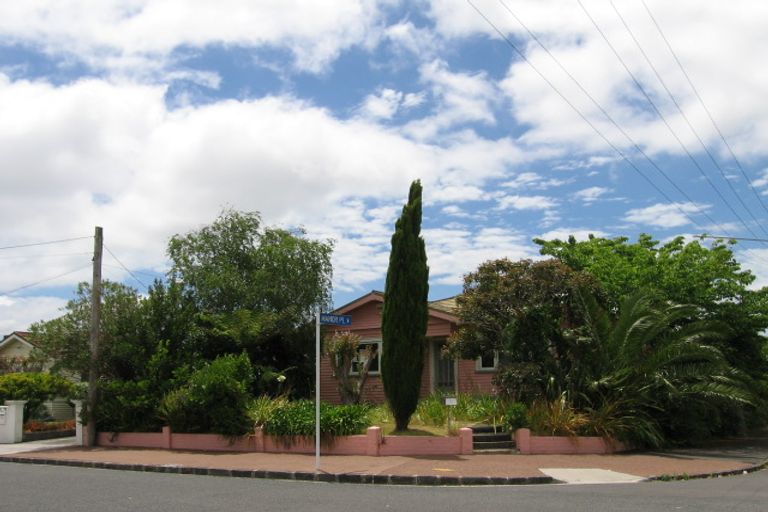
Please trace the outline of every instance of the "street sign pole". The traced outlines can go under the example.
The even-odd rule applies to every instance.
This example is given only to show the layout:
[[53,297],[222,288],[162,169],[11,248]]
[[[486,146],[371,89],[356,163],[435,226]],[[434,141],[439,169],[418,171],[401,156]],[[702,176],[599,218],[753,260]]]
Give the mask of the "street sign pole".
[[321,313],[319,305],[316,310],[316,366],[315,399],[316,403],[315,420],[315,443],[316,465],[316,471],[320,471],[320,363],[321,359],[320,344],[320,328],[321,324],[347,327],[351,325],[352,321],[352,317],[348,315],[339,315],[328,313]]
[[318,306],[316,312],[316,364],[315,395],[316,406],[315,409],[315,447],[316,471],[320,471],[320,385],[320,306]]

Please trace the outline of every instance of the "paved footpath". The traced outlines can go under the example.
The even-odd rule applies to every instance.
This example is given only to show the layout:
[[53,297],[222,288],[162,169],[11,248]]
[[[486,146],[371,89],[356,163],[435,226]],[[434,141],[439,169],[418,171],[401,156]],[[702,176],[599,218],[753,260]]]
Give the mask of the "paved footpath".
[[759,469],[768,461],[768,437],[758,437],[721,442],[702,449],[644,452],[607,455],[548,455],[484,454],[455,456],[381,457],[357,456],[321,456],[321,471],[315,472],[315,459],[313,455],[285,454],[174,451],[161,449],[85,448],[74,446],[74,438],[16,445],[0,445],[0,462],[18,462],[107,468],[114,469],[247,477],[370,483],[466,485],[541,483],[616,483],[633,482],[656,478],[680,477],[688,478],[747,472]]

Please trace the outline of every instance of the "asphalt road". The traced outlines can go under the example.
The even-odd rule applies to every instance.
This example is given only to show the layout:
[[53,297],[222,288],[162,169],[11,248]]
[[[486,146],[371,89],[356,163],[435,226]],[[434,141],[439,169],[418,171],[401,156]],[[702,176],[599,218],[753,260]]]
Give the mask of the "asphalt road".
[[400,511],[438,512],[455,511],[630,511],[768,511],[768,471],[719,479],[606,485],[551,485],[495,487],[418,487],[300,482],[149,473],[6,463],[0,463],[0,510],[17,512],[38,511],[116,512],[125,511],[159,512],[182,511],[302,511],[321,512]]

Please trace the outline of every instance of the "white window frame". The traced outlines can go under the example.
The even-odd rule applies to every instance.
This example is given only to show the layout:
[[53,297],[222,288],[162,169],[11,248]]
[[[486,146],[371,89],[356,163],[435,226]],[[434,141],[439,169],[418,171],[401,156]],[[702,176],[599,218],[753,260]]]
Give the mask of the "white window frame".
[[[383,345],[381,340],[360,340],[359,347],[366,345],[377,345],[376,354],[378,358],[378,370],[369,370],[368,375],[379,375],[381,371],[381,361],[382,345]],[[364,361],[359,361],[359,356],[360,352],[358,350],[358,355],[356,355],[350,368],[350,375],[359,375],[359,372],[354,370],[355,366],[355,362],[359,364],[364,363]]]
[[477,358],[475,368],[477,372],[492,372],[497,370],[499,365],[499,356],[498,351],[494,351],[493,354],[494,355],[493,360],[493,367],[483,366],[482,363],[482,356]]

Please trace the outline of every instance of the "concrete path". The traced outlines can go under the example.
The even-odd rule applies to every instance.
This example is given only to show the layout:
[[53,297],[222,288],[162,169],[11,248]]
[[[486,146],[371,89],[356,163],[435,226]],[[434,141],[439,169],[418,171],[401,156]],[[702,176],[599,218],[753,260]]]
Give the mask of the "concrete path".
[[50,440],[33,441],[20,443],[6,444],[0,444],[0,455],[7,454],[13,454],[61,448],[77,447],[76,439],[73,435],[72,437],[49,439]]
[[569,484],[597,484],[620,483],[633,483],[645,480],[643,476],[632,475],[603,469],[587,468],[540,468],[541,472],[561,482]]

